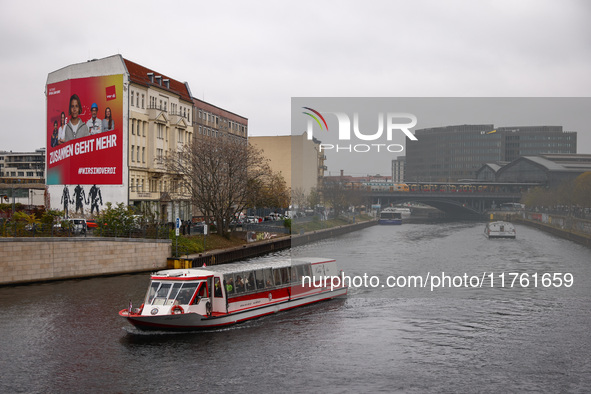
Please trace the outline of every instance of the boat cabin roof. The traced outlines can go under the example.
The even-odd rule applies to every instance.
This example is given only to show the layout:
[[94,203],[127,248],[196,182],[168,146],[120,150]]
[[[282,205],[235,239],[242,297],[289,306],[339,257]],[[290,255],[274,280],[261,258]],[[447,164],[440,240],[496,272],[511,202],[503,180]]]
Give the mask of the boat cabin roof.
[[210,266],[198,268],[182,269],[176,269],[164,270],[152,273],[151,277],[154,279],[186,280],[203,278],[218,274],[224,275],[225,274],[262,269],[275,268],[280,268],[306,264],[316,264],[334,262],[334,259],[318,258],[300,258],[296,259],[286,259],[269,261],[251,262],[242,262]]

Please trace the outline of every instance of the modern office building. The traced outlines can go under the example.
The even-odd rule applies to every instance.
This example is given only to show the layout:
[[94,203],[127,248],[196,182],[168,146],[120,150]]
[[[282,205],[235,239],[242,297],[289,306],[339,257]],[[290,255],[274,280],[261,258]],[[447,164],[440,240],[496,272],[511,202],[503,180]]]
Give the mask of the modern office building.
[[495,128],[493,124],[463,125],[431,128],[416,130],[417,141],[406,141],[406,182],[433,182],[456,181],[464,179],[475,179],[477,170],[486,162],[512,161],[523,155],[562,154],[576,154],[577,138],[577,132],[564,132],[561,126],[537,126],[503,127]]
[[406,156],[398,156],[396,159],[392,160],[392,179],[393,183],[404,183],[405,181],[406,160]]
[[0,151],[0,183],[10,184],[14,183],[27,184],[45,184],[45,149],[41,148],[33,152],[12,152]]
[[[200,138],[218,138],[224,135],[231,135],[246,140],[248,129],[247,119],[201,100],[193,98],[188,84],[126,59],[119,55],[67,66],[48,75],[46,90],[47,103],[47,180],[51,207],[80,215],[97,212],[109,202],[132,205],[151,213],[161,222],[171,222],[177,217],[188,221],[194,214],[189,193],[179,186],[179,174],[168,173],[164,161],[166,155],[179,151],[189,142],[198,142]],[[52,139],[56,125],[58,137]]]

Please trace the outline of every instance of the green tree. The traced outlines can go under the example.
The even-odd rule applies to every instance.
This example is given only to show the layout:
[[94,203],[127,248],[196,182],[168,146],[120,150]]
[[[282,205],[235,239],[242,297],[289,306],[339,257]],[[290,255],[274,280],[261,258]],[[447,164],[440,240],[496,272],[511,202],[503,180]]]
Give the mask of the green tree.
[[581,207],[587,208],[591,208],[591,172],[585,172],[577,177],[574,182],[573,190],[574,190],[572,198],[574,203]]
[[97,220],[98,226],[96,233],[102,236],[112,236],[116,237],[129,236],[130,232],[133,230],[135,225],[134,214],[135,213],[131,207],[121,203],[114,206],[112,203],[108,202],[106,208],[98,215]]

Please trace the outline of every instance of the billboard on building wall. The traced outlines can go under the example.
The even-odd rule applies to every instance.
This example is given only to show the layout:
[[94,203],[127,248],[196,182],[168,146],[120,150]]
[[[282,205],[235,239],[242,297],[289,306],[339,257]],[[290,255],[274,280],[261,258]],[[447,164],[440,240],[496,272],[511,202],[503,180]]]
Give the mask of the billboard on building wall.
[[47,85],[47,185],[123,185],[123,75],[111,75],[67,80]]

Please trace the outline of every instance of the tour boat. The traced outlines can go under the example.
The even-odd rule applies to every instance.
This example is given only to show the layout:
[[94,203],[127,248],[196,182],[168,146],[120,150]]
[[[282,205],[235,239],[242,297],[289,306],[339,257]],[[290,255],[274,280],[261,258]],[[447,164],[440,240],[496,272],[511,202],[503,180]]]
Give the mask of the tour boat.
[[497,221],[488,223],[485,228],[484,233],[487,238],[512,238],[512,239],[516,238],[516,232],[514,227],[512,223],[501,221]]
[[346,295],[348,288],[344,283],[342,271],[338,270],[335,260],[315,258],[254,263],[233,263],[199,268],[163,270],[152,274],[150,284],[144,301],[140,308],[133,308],[130,301],[129,308],[120,311],[119,315],[125,318],[134,326],[142,330],[171,330],[180,331],[218,328],[301,306]]
[[387,208],[380,212],[380,216],[377,224],[384,225],[398,225],[402,224],[402,213],[398,211],[394,208]]

